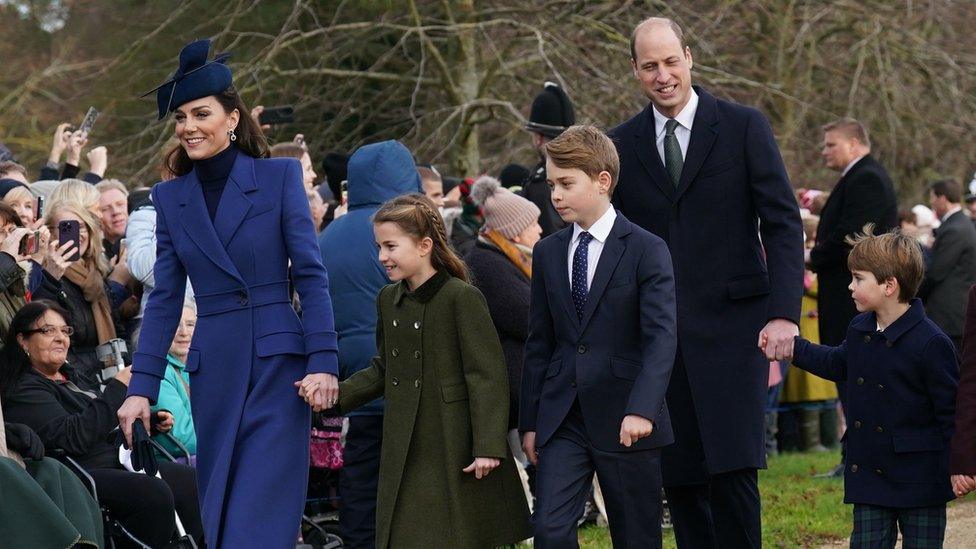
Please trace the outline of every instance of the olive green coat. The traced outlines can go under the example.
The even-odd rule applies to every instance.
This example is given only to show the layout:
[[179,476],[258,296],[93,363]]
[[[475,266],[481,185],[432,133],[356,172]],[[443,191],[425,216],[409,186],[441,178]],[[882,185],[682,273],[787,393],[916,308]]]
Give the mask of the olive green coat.
[[[376,547],[406,549],[418,547],[485,548],[513,543],[530,536],[527,505],[506,439],[508,420],[508,387],[506,363],[484,299],[476,288],[440,272],[412,293],[403,282],[385,287],[378,296],[377,355],[370,366],[341,383],[339,408],[345,413],[384,395],[386,399],[377,506]],[[501,458],[501,466],[481,480],[461,471],[477,457]]]

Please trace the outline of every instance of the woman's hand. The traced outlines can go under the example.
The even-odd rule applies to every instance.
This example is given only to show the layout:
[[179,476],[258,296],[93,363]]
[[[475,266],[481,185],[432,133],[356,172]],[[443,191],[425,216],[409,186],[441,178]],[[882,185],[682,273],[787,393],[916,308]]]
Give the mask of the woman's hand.
[[500,460],[496,458],[476,457],[472,463],[467,467],[463,469],[463,473],[474,473],[476,479],[480,480],[501,464]]
[[67,258],[72,256],[77,248],[73,241],[69,241],[59,247],[59,242],[52,241],[48,243],[47,252],[41,264],[42,268],[52,276],[55,280],[60,280],[71,263]]
[[339,390],[338,387],[338,379],[335,375],[323,373],[307,374],[303,379],[294,383],[295,387],[299,388],[299,396],[305,400],[317,412],[329,409],[335,406],[338,401]]
[[9,233],[0,245],[0,251],[8,254],[18,262],[23,261],[29,257],[20,255],[20,244],[24,237],[31,233],[29,229],[21,227],[17,227]]
[[36,263],[41,264],[48,252],[48,248],[50,241],[51,234],[49,228],[44,223],[43,219],[39,219],[33,224],[33,229],[39,231],[39,243],[37,247],[37,252],[30,258]]
[[62,123],[57,126],[53,139],[51,150],[49,156],[49,162],[59,165],[61,157],[66,149],[72,133],[68,129],[71,125],[68,123]]
[[105,146],[99,146],[91,149],[86,155],[89,163],[89,171],[94,174],[100,177],[104,177],[107,167],[108,162],[107,155],[107,150]]
[[[132,448],[132,425],[137,420],[142,421],[147,433],[150,432],[150,408],[148,398],[140,396],[129,396],[117,412],[119,423],[127,444],[129,448]],[[130,377],[131,373],[129,367],[122,371],[130,371]]]
[[166,433],[171,432],[175,424],[174,416],[168,411],[160,410],[156,414],[159,419],[155,426],[155,430],[160,433]]
[[124,248],[119,255],[112,259],[112,265],[113,269],[108,278],[113,281],[117,282],[125,287],[134,280],[128,268],[126,260],[126,251]]
[[71,135],[68,141],[67,150],[66,163],[75,166],[79,166],[81,155],[81,151],[87,143],[87,134],[79,130],[75,130]]

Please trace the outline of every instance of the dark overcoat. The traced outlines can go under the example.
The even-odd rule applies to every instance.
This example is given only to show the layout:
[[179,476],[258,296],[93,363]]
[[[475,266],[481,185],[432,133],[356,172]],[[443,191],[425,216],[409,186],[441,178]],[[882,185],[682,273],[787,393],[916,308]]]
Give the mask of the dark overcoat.
[[908,311],[881,332],[877,332],[877,318],[874,312],[859,315],[850,323],[845,341],[838,347],[817,345],[797,337],[793,362],[798,367],[835,382],[846,382],[848,429],[846,436],[845,503],[904,508],[938,506],[954,498],[949,480],[949,445],[953,432],[958,370],[955,348],[949,338],[926,316],[920,300],[914,298]]
[[955,430],[952,438],[950,456],[950,474],[976,475],[976,285],[969,290],[961,358],[959,383],[956,402]]
[[922,299],[930,318],[948,335],[953,338],[962,338],[966,313],[966,297],[970,288],[976,281],[976,229],[968,216],[961,210],[949,216],[937,229],[931,257],[926,268],[925,276],[918,292],[918,297]]
[[[302,180],[300,164],[293,159],[254,159],[242,153],[237,155],[212,223],[195,171],[153,187],[152,198],[157,215],[157,257],[154,269],[156,285],[148,300],[128,394],[144,396],[154,403],[167,365],[166,356],[181,316],[187,276],[195,291],[198,319],[186,362],[192,386],[191,399],[197,439],[197,473],[207,547],[257,547],[279,549],[294,547],[306,496],[309,458],[310,409],[292,384],[308,373],[338,373],[337,346],[326,272],[322,264]],[[289,277],[301,299],[303,315],[300,320],[291,305]]]
[[[441,271],[412,293],[403,281],[385,287],[378,296],[377,355],[370,367],[341,382],[339,409],[344,413],[384,395],[386,400],[376,516],[376,548],[485,548],[514,543],[530,536],[527,504],[507,442],[508,406],[508,383],[504,358],[483,296],[477,289]],[[463,471],[477,457],[500,458],[501,466],[480,480]]]
[[892,183],[886,171],[871,155],[867,155],[853,165],[834,187],[821,213],[817,230],[816,243],[810,254],[810,268],[818,274],[818,312],[820,341],[825,344],[837,345],[844,340],[850,322],[857,313],[848,287],[851,281],[851,274],[846,261],[852,247],[844,241],[850,236],[861,233],[868,222],[874,225],[874,234],[883,234],[898,226],[896,197]]
[[[769,365],[757,346],[759,332],[769,320],[780,318],[798,322],[803,286],[803,236],[798,207],[769,124],[758,110],[718,99],[696,85],[699,101],[679,184],[673,185],[655,145],[656,128],[652,105],[610,132],[620,156],[620,175],[613,201],[617,208],[633,222],[666,241],[673,260],[677,302],[678,355],[668,398],[676,444],[665,449],[662,458],[665,486],[702,482],[708,474],[765,466],[764,419]],[[697,421],[705,463],[677,458],[691,442],[681,434],[693,432]],[[687,376],[687,383],[676,384],[674,376]]]

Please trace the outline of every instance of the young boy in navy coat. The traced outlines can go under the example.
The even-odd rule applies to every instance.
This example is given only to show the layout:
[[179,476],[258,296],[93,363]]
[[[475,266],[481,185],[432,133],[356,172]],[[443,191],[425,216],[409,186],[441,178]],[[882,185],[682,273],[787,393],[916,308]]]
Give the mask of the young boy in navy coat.
[[675,289],[670,254],[664,241],[626,220],[609,203],[620,168],[616,150],[609,138],[593,126],[573,126],[544,147],[548,181],[557,213],[570,225],[538,243],[534,248],[529,330],[525,349],[521,393],[520,424],[525,452],[537,468],[534,525],[535,548],[578,547],[576,525],[581,515],[594,472],[598,475],[607,510],[614,548],[661,547],[660,448],[674,441],[664,398],[676,351]]
[[797,337],[793,360],[795,365],[825,379],[847,382],[847,449],[845,479],[845,502],[854,505],[851,547],[894,547],[900,526],[905,547],[942,547],[946,522],[946,503],[954,498],[948,468],[949,442],[953,431],[958,362],[952,342],[927,316],[915,294],[923,277],[924,263],[918,244],[911,238],[897,232],[874,236],[869,233],[854,240],[847,264],[854,277],[849,287],[859,314],[851,321],[845,341],[838,347],[820,346]]

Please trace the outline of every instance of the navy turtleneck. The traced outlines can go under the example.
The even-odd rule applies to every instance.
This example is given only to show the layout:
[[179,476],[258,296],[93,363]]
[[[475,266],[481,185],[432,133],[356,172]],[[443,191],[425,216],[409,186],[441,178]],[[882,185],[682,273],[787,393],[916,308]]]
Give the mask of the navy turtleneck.
[[230,144],[226,149],[209,158],[200,160],[194,162],[194,168],[201,185],[208,212],[212,222],[214,221],[219,203],[229,175],[232,169],[238,153],[238,149],[234,144]]

